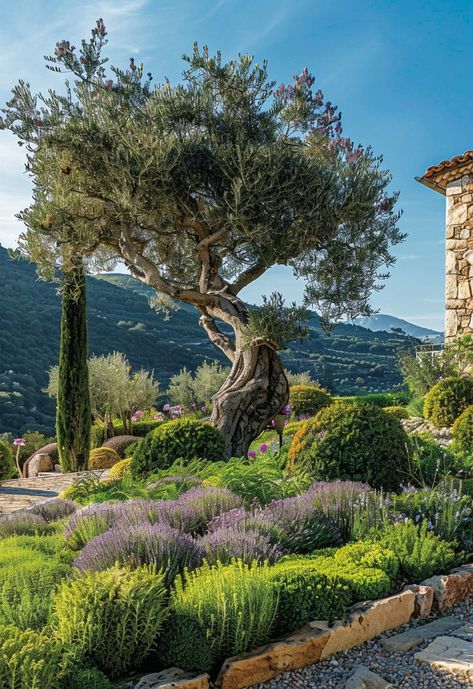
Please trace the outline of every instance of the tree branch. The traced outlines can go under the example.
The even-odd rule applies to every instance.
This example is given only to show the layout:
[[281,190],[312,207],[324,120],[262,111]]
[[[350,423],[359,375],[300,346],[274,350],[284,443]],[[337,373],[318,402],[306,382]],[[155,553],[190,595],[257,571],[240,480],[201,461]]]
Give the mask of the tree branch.
[[235,346],[231,339],[218,328],[213,318],[206,313],[204,309],[198,309],[203,313],[199,320],[199,324],[204,328],[210,340],[226,355],[229,360],[233,363],[235,358]]
[[267,265],[261,262],[258,262],[243,272],[230,286],[230,290],[232,294],[237,295],[242,289],[250,284],[262,275],[268,269]]

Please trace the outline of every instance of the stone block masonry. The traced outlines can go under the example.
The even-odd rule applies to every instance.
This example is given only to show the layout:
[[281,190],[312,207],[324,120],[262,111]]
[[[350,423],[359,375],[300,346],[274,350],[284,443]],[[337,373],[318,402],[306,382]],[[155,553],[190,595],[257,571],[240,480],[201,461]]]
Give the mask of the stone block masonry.
[[447,343],[452,341],[455,337],[473,333],[473,174],[468,174],[447,184],[446,189],[446,302],[445,325],[445,339]]

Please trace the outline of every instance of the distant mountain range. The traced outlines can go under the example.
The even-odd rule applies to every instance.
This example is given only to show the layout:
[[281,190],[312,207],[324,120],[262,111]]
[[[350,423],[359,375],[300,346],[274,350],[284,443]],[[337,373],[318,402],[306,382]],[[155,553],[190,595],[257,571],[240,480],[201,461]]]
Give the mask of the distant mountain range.
[[357,318],[353,321],[358,325],[375,332],[381,331],[392,332],[396,329],[401,329],[405,334],[422,340],[426,339],[438,341],[443,341],[443,333],[411,323],[405,320],[386,314],[376,314]]
[[[7,250],[0,246],[0,432],[24,433],[28,429],[51,433],[54,428],[54,403],[42,390],[47,383],[47,372],[50,366],[57,363],[59,346],[60,301],[54,285],[38,281],[34,265],[22,260],[10,260]],[[109,274],[88,278],[89,353],[100,355],[116,351],[124,352],[134,369],[143,368],[154,371],[164,394],[171,376],[184,367],[192,371],[204,361],[215,359],[227,363],[223,355],[208,339],[198,322],[198,314],[191,306],[183,305],[167,319],[149,307],[148,300],[153,291],[128,275]],[[294,372],[309,371],[313,377],[335,392],[345,395],[394,389],[402,383],[396,367],[396,351],[411,344],[402,334],[380,331],[375,333],[357,324],[338,324],[329,335],[322,330],[317,315],[312,313],[309,336],[301,341],[293,342],[281,355],[285,366]]]

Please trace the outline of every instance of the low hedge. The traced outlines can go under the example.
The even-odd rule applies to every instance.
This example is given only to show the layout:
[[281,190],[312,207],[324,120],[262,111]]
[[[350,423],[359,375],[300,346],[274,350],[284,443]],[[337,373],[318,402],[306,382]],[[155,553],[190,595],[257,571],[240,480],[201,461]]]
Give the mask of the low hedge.
[[295,558],[282,561],[270,568],[269,576],[278,597],[278,606],[274,629],[276,636],[291,632],[316,619],[332,621],[343,617],[352,599],[352,591],[346,583],[331,575],[328,571],[322,573],[316,562],[305,558]]

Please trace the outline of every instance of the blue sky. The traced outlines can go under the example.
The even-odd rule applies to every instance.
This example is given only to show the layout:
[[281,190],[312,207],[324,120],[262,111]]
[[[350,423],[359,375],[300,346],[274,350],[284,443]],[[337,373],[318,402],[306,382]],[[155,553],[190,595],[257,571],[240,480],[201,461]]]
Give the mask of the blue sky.
[[[414,181],[429,166],[473,147],[473,110],[472,67],[473,1],[455,0],[357,0],[222,0],[106,0],[96,2],[18,0],[14,3],[0,3],[0,103],[8,99],[10,87],[20,77],[30,82],[37,91],[59,83],[59,79],[44,69],[42,55],[51,53],[57,40],[65,38],[78,45],[80,37],[87,36],[97,17],[102,16],[109,32],[111,61],[125,66],[131,54],[159,79],[165,76],[177,81],[182,70],[181,53],[191,51],[193,40],[208,44],[211,50],[221,49],[226,59],[239,52],[252,53],[258,61],[268,57],[271,76],[278,82],[286,82],[307,65],[327,98],[339,106],[343,114],[345,134],[383,154],[385,167],[393,173],[393,188],[400,191],[401,229],[410,235],[405,243],[395,249],[398,261],[383,291],[373,296],[373,305],[380,310],[438,330],[443,326],[444,258],[444,198]],[[0,244],[12,247],[21,228],[13,214],[29,203],[30,183],[23,173],[23,154],[9,135],[0,132]],[[258,281],[244,296],[250,301],[259,302],[262,294],[278,289],[290,298],[299,300],[304,288],[284,268],[276,268]]]

